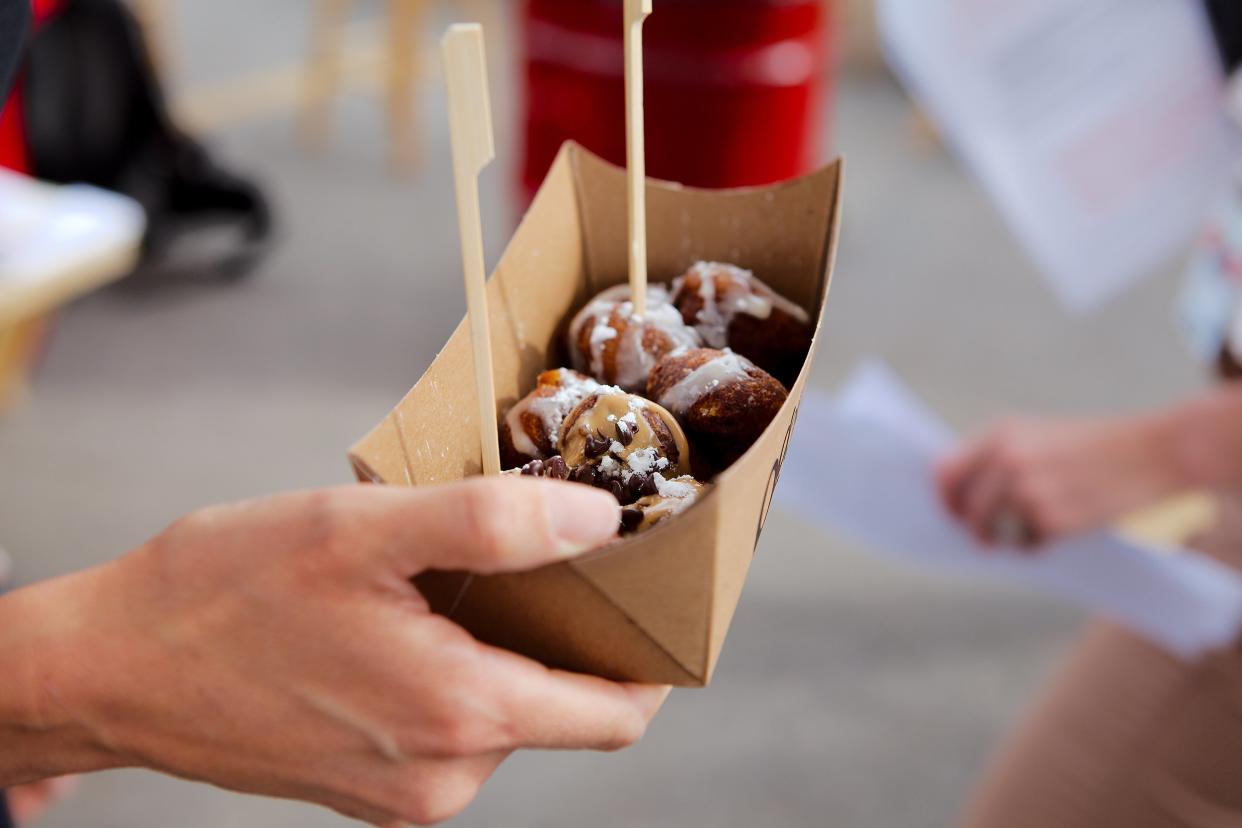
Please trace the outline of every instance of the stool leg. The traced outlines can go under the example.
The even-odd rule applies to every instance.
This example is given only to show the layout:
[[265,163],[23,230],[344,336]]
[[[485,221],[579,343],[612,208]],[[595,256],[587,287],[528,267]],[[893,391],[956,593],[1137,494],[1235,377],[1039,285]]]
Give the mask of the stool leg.
[[23,396],[28,386],[30,374],[49,325],[48,318],[40,317],[16,323],[8,328],[0,328],[0,413]]
[[420,156],[417,136],[416,107],[416,86],[420,73],[420,37],[427,0],[388,0],[387,88],[387,113],[389,133],[389,156],[391,165],[400,172],[411,172],[419,166]]
[[300,133],[303,146],[312,149],[321,149],[326,145],[330,129],[331,107],[340,85],[345,19],[353,0],[317,0],[313,11],[311,52],[304,74],[304,95]]
[[168,79],[176,68],[177,60],[172,43],[169,0],[136,0],[133,9],[141,26],[154,69],[159,77]]

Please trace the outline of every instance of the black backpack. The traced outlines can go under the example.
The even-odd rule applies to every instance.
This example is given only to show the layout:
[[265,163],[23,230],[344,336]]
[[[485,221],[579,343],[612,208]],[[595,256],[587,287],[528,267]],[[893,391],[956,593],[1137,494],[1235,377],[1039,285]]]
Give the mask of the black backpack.
[[0,0],[0,102],[8,97],[14,72],[18,64],[18,58],[24,37],[29,27],[31,12],[30,4],[25,0]]
[[1213,28],[1227,73],[1232,73],[1242,67],[1242,6],[1235,0],[1206,0],[1208,16]]
[[265,197],[255,183],[219,168],[204,148],[172,123],[138,23],[120,0],[68,0],[29,37],[19,81],[23,86],[23,111],[31,173],[41,179],[58,183],[83,182],[130,195],[144,207],[149,221],[144,245],[145,261],[157,258],[180,236],[204,226],[226,225],[239,231],[229,253],[218,263],[220,275],[235,276],[247,273],[271,234],[271,213]]

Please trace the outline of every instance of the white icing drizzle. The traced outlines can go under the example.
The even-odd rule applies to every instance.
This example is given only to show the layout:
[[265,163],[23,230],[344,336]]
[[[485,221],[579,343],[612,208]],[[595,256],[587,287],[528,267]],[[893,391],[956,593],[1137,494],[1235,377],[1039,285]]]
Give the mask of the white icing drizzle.
[[524,413],[534,414],[549,437],[549,445],[556,446],[559,439],[559,431],[565,419],[577,404],[591,394],[607,389],[591,378],[578,378],[567,375],[555,392],[546,396],[533,394],[517,404],[505,415],[515,450],[522,454],[537,459],[546,459],[546,455],[526,432],[521,419]]
[[617,331],[613,328],[603,323],[598,323],[593,330],[590,339],[590,343],[593,349],[606,342],[617,337]]
[[[803,308],[775,292],[750,271],[725,263],[699,261],[673,283],[673,295],[679,294],[687,277],[694,276],[699,279],[698,294],[702,301],[702,307],[696,316],[694,326],[707,346],[719,349],[728,345],[728,329],[738,314],[745,314],[761,319],[768,319],[775,307],[806,325],[810,317]],[[722,291],[718,289],[718,281],[723,276],[728,280]]]
[[[576,368],[598,377],[604,377],[604,351],[606,343],[616,339],[615,376],[609,378],[622,388],[642,390],[658,359],[643,347],[644,331],[653,328],[659,330],[672,342],[675,350],[696,347],[701,343],[698,333],[684,323],[680,313],[671,303],[671,295],[663,285],[650,285],[648,289],[648,306],[646,316],[635,318],[628,285],[622,284],[604,291],[584,307],[573,320],[569,330],[571,351]],[[582,328],[590,319],[594,326],[588,338],[589,354],[580,354],[577,346]],[[630,322],[620,334],[611,324],[613,313]]]
[[692,371],[680,381],[663,393],[657,402],[678,417],[683,416],[703,397],[723,386],[746,379],[755,366],[750,361],[738,354],[726,349],[717,356]]

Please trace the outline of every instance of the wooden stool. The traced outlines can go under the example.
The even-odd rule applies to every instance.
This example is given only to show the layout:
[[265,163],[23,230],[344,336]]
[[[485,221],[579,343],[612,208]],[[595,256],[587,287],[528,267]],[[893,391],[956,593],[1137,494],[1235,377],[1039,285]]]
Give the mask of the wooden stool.
[[[390,161],[395,168],[408,171],[416,168],[419,161],[416,115],[417,87],[425,62],[419,36],[431,5],[431,0],[386,0],[382,80],[387,116]],[[304,87],[300,131],[303,144],[311,149],[322,149],[328,143],[332,104],[341,87],[346,22],[356,0],[317,0],[313,13],[311,50],[304,72]],[[494,28],[495,4],[487,0],[457,0],[462,18],[483,22],[488,29]]]
[[130,4],[135,17],[140,25],[151,61],[158,77],[166,78],[176,69],[176,57],[171,33],[171,13],[168,0],[131,0]]

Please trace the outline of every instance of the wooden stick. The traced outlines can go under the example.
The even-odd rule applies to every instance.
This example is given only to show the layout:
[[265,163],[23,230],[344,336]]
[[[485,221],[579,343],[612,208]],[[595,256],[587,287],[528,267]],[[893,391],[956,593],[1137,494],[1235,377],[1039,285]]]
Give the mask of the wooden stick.
[[642,27],[646,18],[652,11],[652,0],[625,0],[624,9],[625,29],[624,33],[627,145],[627,161],[629,194],[630,286],[635,316],[642,317],[646,312],[647,288],[647,239],[645,185],[646,181],[645,158],[645,137]]
[[486,291],[486,279],[477,176],[494,157],[494,142],[486,71],[483,32],[479,24],[458,24],[450,27],[442,42],[448,95],[452,151],[469,321],[474,361],[484,475],[498,475],[500,470],[497,417]]

